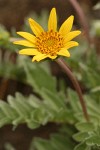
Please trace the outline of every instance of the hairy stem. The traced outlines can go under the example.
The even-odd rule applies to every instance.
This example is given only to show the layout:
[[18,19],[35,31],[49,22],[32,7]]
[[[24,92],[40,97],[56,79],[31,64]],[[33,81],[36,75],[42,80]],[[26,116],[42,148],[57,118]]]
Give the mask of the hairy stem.
[[64,71],[70,79],[72,81],[73,85],[76,90],[77,93],[79,97],[80,102],[84,116],[87,121],[89,121],[89,116],[87,112],[87,110],[83,97],[81,89],[77,80],[76,79],[73,75],[73,74],[68,67],[63,59],[59,58],[55,61],[58,63],[58,64]]

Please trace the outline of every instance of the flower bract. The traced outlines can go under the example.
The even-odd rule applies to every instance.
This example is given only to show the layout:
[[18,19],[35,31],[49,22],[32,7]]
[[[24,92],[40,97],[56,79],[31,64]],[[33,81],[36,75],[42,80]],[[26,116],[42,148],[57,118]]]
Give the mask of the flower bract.
[[35,21],[33,19],[29,18],[29,23],[32,30],[33,34],[31,34],[27,32],[17,32],[17,34],[18,34],[24,38],[23,40],[15,41],[14,44],[22,45],[27,47],[28,48],[21,49],[19,52],[19,54],[21,54],[33,56],[32,61],[40,61],[46,58],[54,59],[58,57],[59,55],[67,57],[70,57],[70,53],[69,53],[68,49],[74,47],[74,46],[78,46],[78,42],[72,41],[72,39],[79,35],[81,33],[79,30],[73,31],[71,31],[73,24],[74,16],[70,16],[61,26],[59,30],[57,32],[57,19],[56,10],[57,9],[53,8],[50,13],[48,21],[48,30],[46,31]]

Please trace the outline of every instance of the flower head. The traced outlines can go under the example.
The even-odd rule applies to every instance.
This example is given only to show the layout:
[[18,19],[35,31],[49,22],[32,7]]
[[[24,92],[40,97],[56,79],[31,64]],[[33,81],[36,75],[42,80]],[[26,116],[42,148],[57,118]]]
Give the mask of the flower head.
[[60,55],[68,57],[70,57],[70,53],[69,53],[68,49],[75,46],[78,46],[78,43],[74,41],[70,41],[74,38],[80,34],[81,32],[77,30],[75,31],[71,31],[73,23],[73,21],[74,17],[72,16],[69,17],[61,26],[58,32],[57,29],[57,21],[56,10],[57,9],[53,8],[50,13],[50,15],[48,21],[48,31],[44,31],[44,29],[36,22],[32,19],[30,17],[29,22],[30,26],[34,34],[35,35],[25,32],[17,32],[17,34],[18,34],[24,38],[25,38],[25,40],[15,41],[14,44],[22,45],[28,47],[28,48],[23,49],[19,51],[19,54],[29,55],[33,56],[32,62],[33,61],[39,61],[46,58],[54,59]]

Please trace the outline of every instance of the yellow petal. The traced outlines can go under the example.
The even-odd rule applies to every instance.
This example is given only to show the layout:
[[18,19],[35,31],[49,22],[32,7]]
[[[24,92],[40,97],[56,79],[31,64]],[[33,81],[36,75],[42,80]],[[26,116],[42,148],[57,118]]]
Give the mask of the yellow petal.
[[64,36],[69,33],[72,28],[74,17],[75,16],[70,16],[61,26],[59,30],[60,34],[62,34],[62,36]]
[[58,56],[57,55],[53,56],[49,55],[46,56],[52,59],[54,59]]
[[64,40],[64,44],[69,41],[76,37],[77,36],[82,32],[80,31],[76,30],[78,31],[73,31],[68,33],[65,37]]
[[63,49],[58,52],[57,53],[58,55],[67,56],[65,57],[70,57],[70,53],[67,51],[69,50]]
[[33,32],[36,36],[38,36],[43,32],[44,32],[43,28],[35,21],[34,20],[30,18],[29,21],[30,26]]
[[29,41],[33,43],[35,43],[36,37],[33,35],[27,32],[17,32],[17,34],[18,34]]
[[50,13],[49,19],[48,22],[48,30],[50,31],[51,30],[56,31],[57,27],[57,21],[56,10],[57,9],[53,8]]
[[33,45],[33,43],[26,40],[22,40],[13,42],[15,44],[21,45],[29,47],[36,47],[34,43]]
[[47,56],[46,54],[39,53],[41,54],[37,54],[37,55],[33,57],[32,62],[36,60],[37,61],[39,61],[48,57]]
[[68,49],[72,47],[80,45],[77,43],[79,42],[71,41],[69,42],[67,42],[64,46],[64,48]]
[[40,54],[40,51],[39,53],[37,49],[32,49],[34,48],[30,49],[32,48],[26,48],[28,49],[23,49],[19,51],[19,54],[28,55],[35,55]]

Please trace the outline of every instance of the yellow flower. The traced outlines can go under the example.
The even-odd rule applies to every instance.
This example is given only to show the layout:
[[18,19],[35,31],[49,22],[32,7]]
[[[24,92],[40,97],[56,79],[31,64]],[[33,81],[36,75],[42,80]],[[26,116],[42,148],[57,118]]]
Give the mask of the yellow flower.
[[23,45],[23,46],[27,46],[28,48],[23,49],[19,51],[19,54],[29,55],[33,56],[32,62],[33,61],[39,61],[46,58],[54,59],[60,55],[68,57],[70,57],[70,53],[69,53],[68,49],[75,46],[78,46],[78,43],[74,41],[70,41],[74,38],[80,34],[81,32],[77,30],[71,32],[74,17],[72,16],[69,17],[61,26],[58,32],[57,29],[57,21],[56,10],[57,9],[53,8],[50,13],[49,19],[48,22],[48,31],[44,31],[44,29],[36,22],[32,19],[30,17],[29,22],[30,26],[34,34],[33,36],[32,34],[25,32],[17,32],[17,34],[18,34],[24,38],[25,38],[25,40],[15,41],[14,44]]

